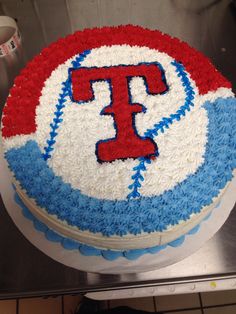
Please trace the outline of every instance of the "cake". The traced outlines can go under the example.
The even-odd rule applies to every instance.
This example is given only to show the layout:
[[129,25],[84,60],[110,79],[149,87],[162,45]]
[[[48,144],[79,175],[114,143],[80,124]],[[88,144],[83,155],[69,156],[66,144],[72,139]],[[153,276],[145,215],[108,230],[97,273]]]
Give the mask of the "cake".
[[233,171],[236,165],[236,103],[230,82],[220,74],[206,57],[183,42],[158,31],[129,25],[125,26],[89,29],[77,32],[52,44],[27,64],[15,81],[5,105],[2,118],[2,139],[5,158],[12,175],[12,182],[16,191],[16,200],[21,206],[26,217],[32,220],[38,232],[44,232],[47,239],[61,243],[64,248],[76,250],[85,255],[99,255],[111,261],[119,257],[135,259],[144,254],[156,254],[168,245],[177,246],[181,245],[186,234],[193,234],[218,204],[233,176]]

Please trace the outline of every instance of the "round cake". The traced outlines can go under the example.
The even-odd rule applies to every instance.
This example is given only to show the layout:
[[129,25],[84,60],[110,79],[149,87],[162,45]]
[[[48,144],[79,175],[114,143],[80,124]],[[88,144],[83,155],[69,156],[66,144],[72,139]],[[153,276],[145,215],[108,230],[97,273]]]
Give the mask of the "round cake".
[[45,49],[31,61],[15,80],[3,111],[2,122],[2,138],[5,158],[8,164],[17,195],[17,200],[23,208],[25,215],[34,222],[34,226],[51,241],[60,241],[65,248],[78,250],[84,255],[100,255],[109,260],[122,256],[132,260],[146,253],[157,253],[167,245],[180,246],[185,234],[196,232],[200,224],[218,204],[233,175],[236,164],[236,102],[229,83],[215,68],[207,58],[183,42],[160,32],[129,25],[125,26],[98,28],[81,31],[60,40]]

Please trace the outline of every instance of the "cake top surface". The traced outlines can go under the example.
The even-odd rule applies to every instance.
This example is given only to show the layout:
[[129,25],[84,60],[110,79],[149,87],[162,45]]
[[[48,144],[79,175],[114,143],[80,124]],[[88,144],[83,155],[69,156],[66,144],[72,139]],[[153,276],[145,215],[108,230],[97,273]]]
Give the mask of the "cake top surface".
[[210,205],[231,178],[235,163],[235,123],[236,119],[235,102],[230,84],[214,67],[207,58],[183,42],[157,31],[153,31],[134,26],[121,26],[81,31],[62,39],[44,50],[30,62],[16,79],[4,109],[2,121],[2,133],[6,159],[16,179],[31,198],[35,200],[37,205],[67,224],[95,233],[99,232],[106,236],[132,234],[165,230],[170,226],[190,218],[192,214],[200,212],[203,207]]

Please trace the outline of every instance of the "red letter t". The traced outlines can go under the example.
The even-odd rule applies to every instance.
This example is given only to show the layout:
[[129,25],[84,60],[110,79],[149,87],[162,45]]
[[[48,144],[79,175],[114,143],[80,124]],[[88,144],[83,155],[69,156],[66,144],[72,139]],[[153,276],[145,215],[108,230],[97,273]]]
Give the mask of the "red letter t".
[[150,138],[140,137],[137,132],[135,125],[135,114],[144,111],[143,105],[131,103],[129,88],[129,80],[133,77],[143,77],[149,94],[159,94],[165,92],[167,88],[165,81],[162,77],[162,72],[156,63],[144,63],[137,65],[122,65],[110,67],[93,68],[85,68],[71,69],[71,75],[73,94],[73,100],[79,102],[84,102],[93,99],[93,92],[91,82],[102,80],[106,80],[110,82],[111,86],[111,104],[103,109],[101,114],[113,116],[116,132],[116,137],[111,139],[101,140],[96,144],[96,151],[98,162],[111,162],[117,159],[123,159],[155,156],[157,153],[157,144]]

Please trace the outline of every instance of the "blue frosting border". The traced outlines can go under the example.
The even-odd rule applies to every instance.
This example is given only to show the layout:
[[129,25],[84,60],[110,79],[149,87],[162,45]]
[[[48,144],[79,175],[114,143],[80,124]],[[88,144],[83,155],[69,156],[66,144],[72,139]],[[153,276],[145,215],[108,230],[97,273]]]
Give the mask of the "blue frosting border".
[[203,107],[207,110],[209,120],[208,131],[208,140],[204,157],[205,161],[194,174],[190,176],[171,190],[166,191],[162,195],[121,201],[115,201],[98,199],[84,195],[78,190],[73,189],[69,184],[64,183],[60,177],[56,176],[43,159],[39,147],[35,141],[29,141],[19,148],[13,148],[4,153],[9,165],[17,180],[21,183],[21,187],[27,191],[28,196],[34,198],[38,206],[47,208],[49,214],[56,215],[59,219],[64,220],[69,224],[94,233],[99,232],[106,236],[118,235],[122,236],[129,233],[136,235],[145,232],[163,231],[170,225],[176,225],[181,220],[188,220],[191,214],[200,212],[203,207],[211,204],[213,197],[216,197],[219,193],[232,178],[232,172],[236,165],[236,98],[218,98],[214,103],[206,102]]
[[[37,231],[44,233],[46,239],[52,242],[56,243],[60,243],[64,249],[69,250],[78,250],[82,255],[87,256],[100,256],[107,260],[111,261],[115,260],[120,257],[123,257],[129,260],[136,260],[141,256],[145,254],[156,254],[168,247],[168,246],[176,248],[180,246],[184,243],[186,236],[196,234],[199,230],[202,222],[207,220],[211,217],[211,212],[197,225],[184,235],[171,242],[164,245],[151,247],[152,248],[138,249],[134,249],[126,251],[102,250],[94,247],[79,243],[79,242],[65,237],[55,232],[49,228],[43,223],[36,218],[24,204],[21,200],[16,192],[15,193],[14,198],[16,203],[21,207],[23,216],[31,221]],[[215,207],[217,209],[220,205],[220,201]]]

